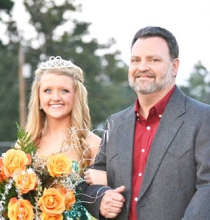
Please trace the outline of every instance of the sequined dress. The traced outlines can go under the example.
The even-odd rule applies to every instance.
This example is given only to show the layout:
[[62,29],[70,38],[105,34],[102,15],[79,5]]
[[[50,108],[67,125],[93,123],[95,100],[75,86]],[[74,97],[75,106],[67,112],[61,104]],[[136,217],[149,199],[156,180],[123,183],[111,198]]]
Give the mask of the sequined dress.
[[[81,204],[80,199],[80,194],[82,187],[80,186],[78,186],[76,190],[76,198],[77,202],[73,205],[73,208],[69,211],[65,211],[63,214],[64,220],[91,220],[90,214],[88,212],[85,207]],[[72,169],[76,172],[78,172],[79,167],[77,162],[73,161],[72,164]]]

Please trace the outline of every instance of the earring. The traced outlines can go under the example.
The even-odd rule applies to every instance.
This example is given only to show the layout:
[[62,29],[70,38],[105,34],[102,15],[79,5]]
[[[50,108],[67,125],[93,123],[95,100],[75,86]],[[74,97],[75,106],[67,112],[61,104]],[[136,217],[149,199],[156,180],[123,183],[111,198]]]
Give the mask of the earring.
[[39,107],[40,111],[42,108],[41,104]]

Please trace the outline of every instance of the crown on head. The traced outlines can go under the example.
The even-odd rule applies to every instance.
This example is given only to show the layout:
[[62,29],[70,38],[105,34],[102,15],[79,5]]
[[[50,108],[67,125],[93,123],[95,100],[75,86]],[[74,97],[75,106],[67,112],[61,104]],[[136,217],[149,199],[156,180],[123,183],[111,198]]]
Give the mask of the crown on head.
[[[55,56],[51,56],[48,61],[44,62],[42,62],[39,68],[39,69],[43,69],[43,70],[47,69],[58,68],[64,68],[75,67],[80,69],[79,67],[74,64],[70,61],[64,60],[59,56],[53,57]],[[83,82],[83,78],[82,73],[78,74],[76,73],[72,73],[72,77],[73,76],[81,82]]]
[[70,61],[64,60],[59,56],[53,57],[55,56],[51,56],[49,59],[49,61],[43,62],[41,64],[39,68],[40,69],[44,69],[59,68],[78,67],[75,65]]

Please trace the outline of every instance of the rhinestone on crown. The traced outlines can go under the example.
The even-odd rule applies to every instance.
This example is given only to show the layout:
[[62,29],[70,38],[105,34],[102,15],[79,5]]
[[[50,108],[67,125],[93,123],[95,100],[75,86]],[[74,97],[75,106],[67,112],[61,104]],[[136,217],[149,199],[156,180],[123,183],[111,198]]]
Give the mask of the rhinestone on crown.
[[75,65],[70,61],[64,60],[59,56],[53,57],[55,56],[51,56],[49,59],[49,61],[43,62],[41,64],[39,68],[40,69],[44,69],[59,68],[78,67]]

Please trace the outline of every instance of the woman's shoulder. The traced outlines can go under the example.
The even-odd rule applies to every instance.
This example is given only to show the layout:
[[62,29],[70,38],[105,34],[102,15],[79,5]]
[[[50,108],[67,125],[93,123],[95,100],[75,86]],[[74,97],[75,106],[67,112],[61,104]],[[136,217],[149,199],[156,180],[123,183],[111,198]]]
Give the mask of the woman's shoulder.
[[95,134],[91,131],[90,130],[87,136],[87,141],[94,142],[100,142],[101,140],[101,138],[97,135]]
[[90,145],[95,145],[93,144],[97,145],[100,145],[101,139],[99,136],[90,131],[87,136],[86,140],[89,146]]
[[90,131],[86,139],[87,144],[89,149],[90,149],[91,155],[91,159],[94,159],[96,155],[98,152],[100,146],[101,140],[101,138],[97,135]]

